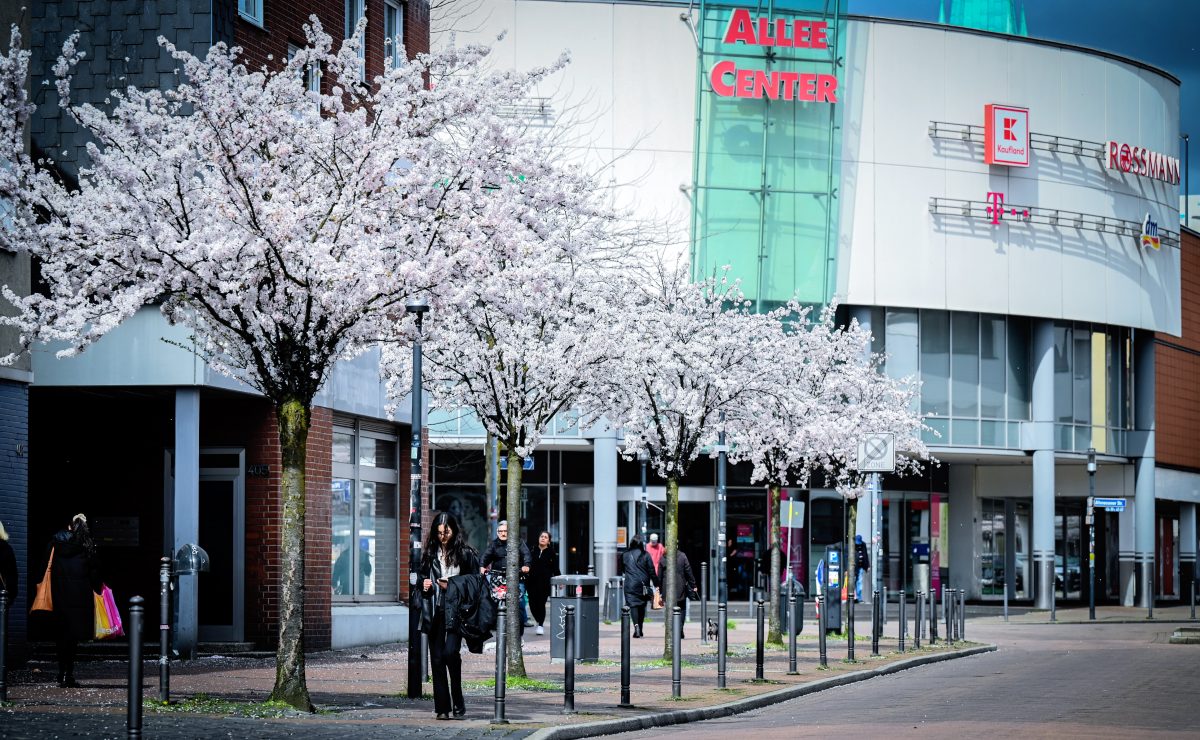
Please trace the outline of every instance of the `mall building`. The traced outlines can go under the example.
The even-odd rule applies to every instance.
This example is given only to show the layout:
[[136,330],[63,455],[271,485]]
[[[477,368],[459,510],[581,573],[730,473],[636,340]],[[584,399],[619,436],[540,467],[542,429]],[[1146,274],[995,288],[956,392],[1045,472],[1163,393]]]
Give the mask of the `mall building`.
[[[1114,499],[1094,515],[1096,598],[1101,603],[1136,605],[1185,596],[1195,560],[1200,461],[1185,435],[1200,415],[1194,389],[1200,292],[1181,292],[1181,283],[1196,286],[1195,233],[1180,230],[1180,81],[1168,72],[1113,54],[983,29],[840,15],[826,2],[494,0],[456,40],[495,42],[495,65],[530,69],[570,49],[572,64],[523,112],[532,125],[586,124],[588,154],[606,162],[638,214],[674,222],[686,240],[696,278],[728,264],[757,308],[766,311],[793,297],[816,305],[838,301],[843,318],[869,326],[890,375],[919,377],[929,446],[939,463],[917,478],[884,477],[882,532],[874,532],[866,505],[852,527],[868,538],[878,533],[885,586],[896,591],[949,585],[984,603],[1008,598],[1046,608],[1052,600],[1087,600],[1090,578],[1087,496]],[[631,534],[641,493],[639,464],[621,459],[616,432],[555,428],[533,456],[522,495],[524,532],[532,539],[544,527],[562,544],[563,571],[614,575],[617,553]],[[486,540],[490,502],[482,428],[467,414],[434,412],[431,419],[434,501],[463,515],[480,545]],[[766,494],[736,465],[729,474],[730,590],[736,600],[763,582],[767,513]],[[717,563],[714,462],[702,457],[681,489],[681,545],[693,563]],[[825,546],[845,533],[843,503],[830,490],[788,491],[807,505],[788,553],[806,585]],[[650,503],[665,501],[663,482],[650,480]],[[661,512],[650,509],[650,531],[661,530]],[[1156,439],[1156,419],[1173,420]]]

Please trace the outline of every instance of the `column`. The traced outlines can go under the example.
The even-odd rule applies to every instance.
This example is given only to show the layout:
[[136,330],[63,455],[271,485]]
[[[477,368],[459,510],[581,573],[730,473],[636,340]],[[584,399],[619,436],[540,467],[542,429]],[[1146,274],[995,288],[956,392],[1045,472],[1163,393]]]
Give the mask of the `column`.
[[591,509],[593,549],[593,563],[602,588],[597,591],[607,598],[603,590],[608,578],[617,575],[616,563],[617,553],[616,533],[617,523],[617,443],[615,430],[605,428],[592,440],[594,456],[594,491]]
[[[870,582],[864,582],[862,589],[862,599],[864,603],[872,603],[872,588],[882,589],[883,558],[882,541],[882,477],[879,473],[870,475],[866,494],[858,501],[857,520],[852,526],[856,535],[861,535],[868,548],[871,558],[871,570],[866,573]],[[884,326],[873,327],[871,307],[852,306],[848,308],[849,318],[857,321],[862,328],[872,333],[881,335],[885,330]],[[865,350],[867,358],[871,354],[869,345]]]
[[1153,333],[1139,330],[1135,333],[1134,354],[1135,396],[1134,403],[1135,431],[1134,439],[1140,448],[1129,450],[1135,457],[1134,544],[1138,591],[1138,607],[1149,608],[1154,597],[1155,512],[1155,350]]
[[[198,388],[181,388],[176,391],[175,404],[174,450],[173,553],[186,544],[199,543],[199,462],[200,448],[199,431],[200,397]],[[179,575],[176,598],[177,614],[174,638],[175,649],[185,658],[194,657],[198,638],[198,575]]]
[[1033,560],[1035,608],[1049,609],[1054,598],[1054,552],[1055,548],[1054,525],[1055,504],[1054,385],[1054,325],[1051,320],[1037,320],[1034,328],[1033,347],[1032,417],[1033,489],[1032,526],[1033,530]]
[[1196,573],[1195,569],[1197,549],[1196,504],[1192,503],[1180,503],[1180,523],[1179,527],[1180,537],[1179,551],[1181,594],[1182,601],[1186,602],[1190,599],[1191,585]]
[[1119,599],[1122,606],[1135,606],[1136,587],[1134,536],[1135,529],[1134,522],[1134,507],[1127,507],[1118,514],[1118,531]]

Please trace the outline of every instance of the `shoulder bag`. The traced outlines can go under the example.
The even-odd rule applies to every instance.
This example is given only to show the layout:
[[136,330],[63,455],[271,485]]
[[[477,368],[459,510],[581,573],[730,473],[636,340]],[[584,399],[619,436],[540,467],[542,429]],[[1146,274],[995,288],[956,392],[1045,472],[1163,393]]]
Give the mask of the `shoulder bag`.
[[33,603],[31,607],[31,613],[37,611],[53,612],[51,578],[51,568],[54,555],[54,551],[52,547],[50,556],[43,579],[36,587],[36,595]]

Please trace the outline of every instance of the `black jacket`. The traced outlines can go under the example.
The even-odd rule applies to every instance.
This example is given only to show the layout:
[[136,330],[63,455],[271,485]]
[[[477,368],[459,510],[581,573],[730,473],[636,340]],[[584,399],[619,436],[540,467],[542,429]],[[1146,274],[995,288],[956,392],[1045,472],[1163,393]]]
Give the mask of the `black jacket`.
[[870,561],[867,547],[865,543],[855,543],[855,548],[856,570],[861,571],[870,569]]
[[552,545],[543,550],[534,547],[531,553],[530,571],[527,580],[530,592],[550,594],[551,577],[560,575],[558,556]]
[[[498,563],[501,570],[505,567],[507,560],[507,542],[503,542],[496,537],[485,552],[482,562],[482,567],[487,568],[491,568],[494,564]],[[520,561],[519,565],[522,567],[529,566],[531,561],[531,555],[528,547],[523,541],[520,546]]]
[[484,643],[491,638],[496,619],[496,606],[490,597],[490,589],[485,577],[477,572],[456,576],[449,579],[444,596],[444,604],[446,619],[446,631],[461,634],[471,653],[482,653]]
[[14,551],[8,541],[0,539],[0,587],[6,591],[9,604],[13,603],[17,596],[19,583],[19,574]]
[[90,555],[71,531],[63,530],[55,535],[47,549],[47,558],[53,550],[51,574],[53,613],[60,635],[79,641],[87,641],[95,638],[94,617],[94,594],[102,589],[95,557]]
[[[433,623],[436,612],[444,609],[444,593],[437,581],[442,576],[440,561],[434,553],[429,557],[428,562],[423,562],[418,576],[417,591],[420,595],[421,622],[420,631],[427,633],[432,632]],[[459,564],[460,574],[477,574],[480,567],[478,557],[474,548],[466,547],[463,554],[463,561]],[[424,592],[422,588],[424,579],[430,579],[433,583],[429,592]]]
[[626,604],[632,608],[643,606],[650,598],[646,592],[651,585],[658,586],[659,582],[651,557],[642,549],[630,549],[623,553],[621,560],[624,574],[624,582],[623,587]]
[[677,592],[675,601],[680,603],[684,601],[689,594],[697,591],[697,584],[687,556],[682,550],[678,550],[676,563],[677,583]]

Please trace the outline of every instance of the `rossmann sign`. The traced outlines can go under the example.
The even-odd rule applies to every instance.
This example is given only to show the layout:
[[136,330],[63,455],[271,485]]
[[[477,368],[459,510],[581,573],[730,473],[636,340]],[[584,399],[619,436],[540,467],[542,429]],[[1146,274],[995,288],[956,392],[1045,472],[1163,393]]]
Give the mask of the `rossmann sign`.
[[[836,75],[775,70],[769,71],[741,68],[732,60],[722,60],[712,66],[709,78],[712,89],[718,96],[820,103],[836,103],[838,81]],[[753,16],[745,9],[737,9],[732,14],[723,38],[725,45],[740,44],[755,46],[806,49],[828,49],[828,23],[824,21]]]
[[1180,184],[1180,163],[1178,159],[1141,147],[1115,141],[1108,141],[1106,149],[1106,165],[1109,169],[1151,178],[1173,184]]

